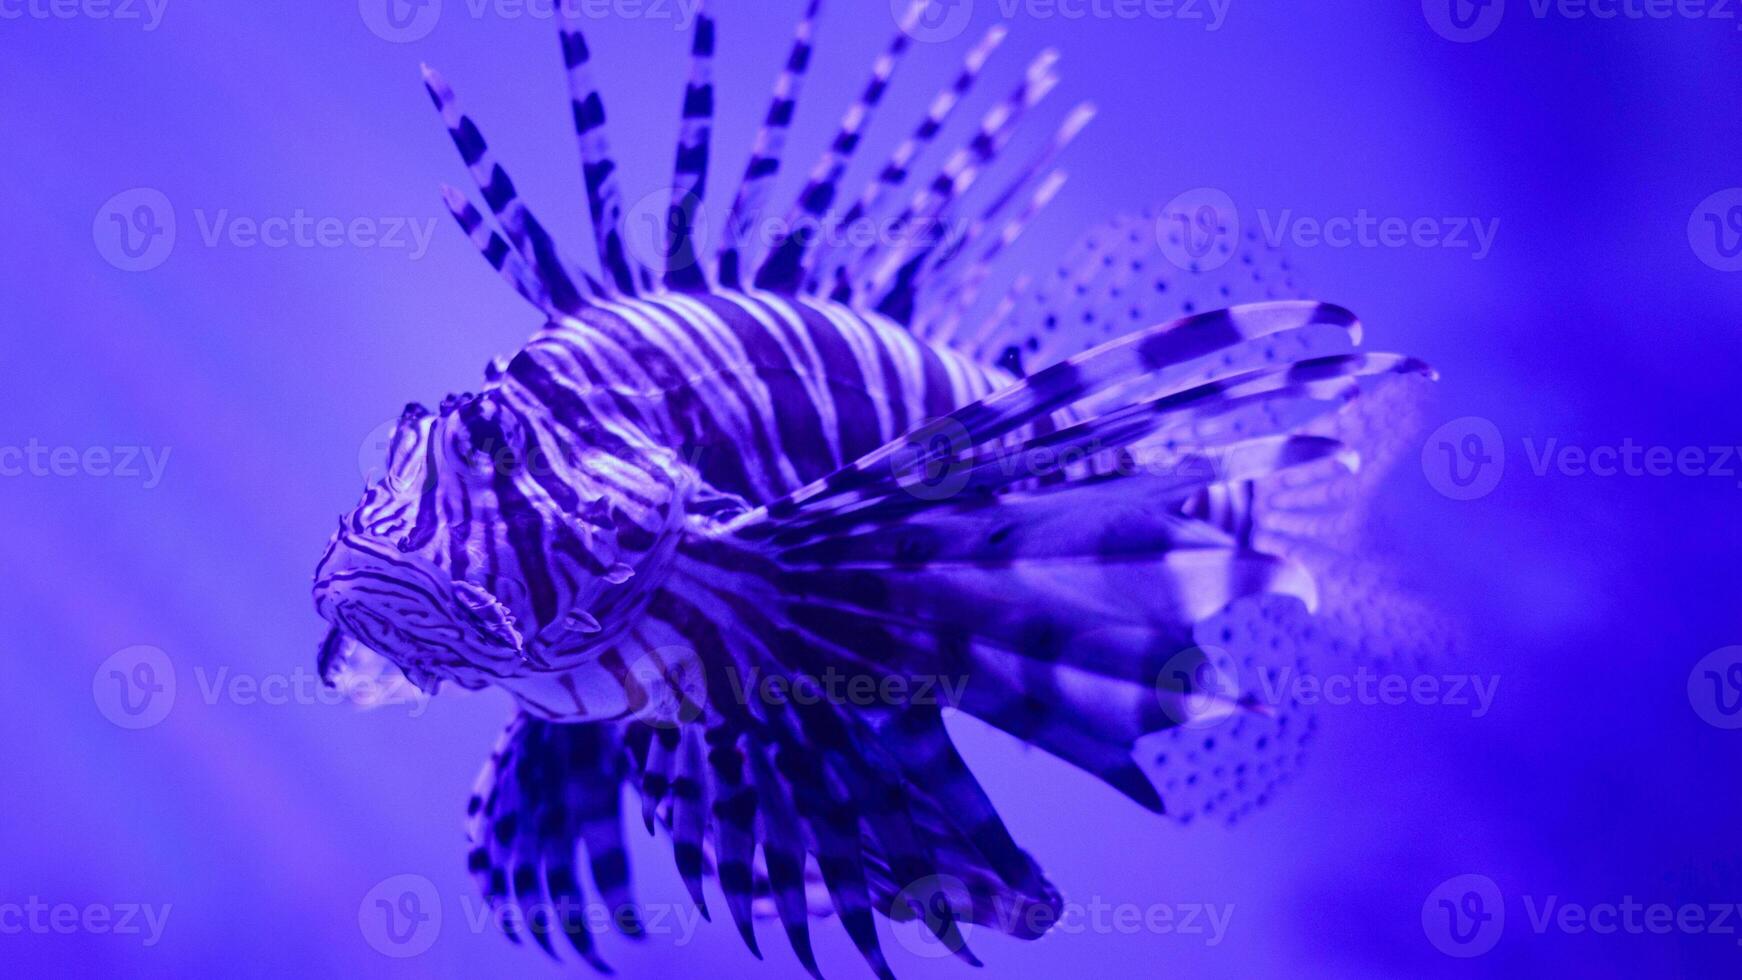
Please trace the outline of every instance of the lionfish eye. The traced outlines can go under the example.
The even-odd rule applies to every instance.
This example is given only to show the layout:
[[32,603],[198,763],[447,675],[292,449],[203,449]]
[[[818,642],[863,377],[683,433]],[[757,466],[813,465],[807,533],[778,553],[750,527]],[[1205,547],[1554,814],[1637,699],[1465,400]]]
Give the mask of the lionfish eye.
[[486,396],[449,396],[444,405],[449,425],[448,444],[454,458],[472,472],[482,476],[490,476],[517,471],[525,464],[527,436],[519,419]]

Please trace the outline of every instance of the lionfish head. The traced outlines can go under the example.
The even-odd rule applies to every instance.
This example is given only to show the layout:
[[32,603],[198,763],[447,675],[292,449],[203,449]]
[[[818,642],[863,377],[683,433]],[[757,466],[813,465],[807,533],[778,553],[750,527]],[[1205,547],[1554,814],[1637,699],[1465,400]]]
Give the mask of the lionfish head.
[[389,443],[384,475],[368,487],[359,506],[342,521],[315,573],[316,610],[331,624],[339,655],[323,647],[323,661],[343,660],[347,642],[384,656],[421,687],[444,678],[472,688],[529,674],[563,670],[595,657],[629,625],[648,596],[648,567],[670,551],[681,510],[673,495],[642,513],[599,474],[625,469],[624,460],[574,452],[551,431],[519,412],[501,389],[449,396],[435,413],[415,403],[406,408]]

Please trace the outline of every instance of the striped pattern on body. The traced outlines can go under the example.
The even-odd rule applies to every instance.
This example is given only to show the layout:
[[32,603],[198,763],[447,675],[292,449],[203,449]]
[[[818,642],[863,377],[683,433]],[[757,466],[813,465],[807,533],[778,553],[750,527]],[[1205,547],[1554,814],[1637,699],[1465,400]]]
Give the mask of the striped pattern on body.
[[[993,193],[959,240],[917,241],[917,233],[953,221],[1057,79],[1053,51],[1035,61],[892,221],[900,241],[841,245],[808,232],[831,221],[850,226],[879,216],[964,100],[1005,35],[994,27],[867,187],[841,193],[898,64],[934,0],[916,0],[784,215],[802,230],[765,244],[753,233],[770,201],[812,56],[820,0],[809,0],[708,266],[698,213],[707,194],[715,104],[715,21],[702,11],[691,44],[660,268],[645,268],[624,247],[621,183],[580,18],[565,3],[560,32],[597,271],[563,257],[446,83],[427,68],[424,81],[483,202],[444,188],[444,204],[497,275],[546,317],[546,326],[512,358],[492,361],[480,392],[405,408],[388,450],[387,473],[340,524],[316,570],[316,608],[331,625],[317,660],[323,677],[390,660],[412,684],[504,687],[519,712],[492,754],[468,807],[468,865],[500,923],[556,958],[557,936],[602,971],[596,936],[571,914],[583,906],[582,859],[614,927],[644,933],[630,894],[619,790],[640,797],[644,824],[669,834],[679,877],[705,914],[704,880],[715,877],[745,944],[759,955],[753,917],[761,905],[783,929],[801,964],[816,975],[809,929],[820,900],[881,979],[891,974],[874,918],[922,918],[955,955],[976,966],[958,924],[971,921],[1031,940],[1048,931],[1062,904],[1036,863],[1013,840],[944,729],[941,705],[765,699],[742,692],[755,677],[961,678],[971,683],[953,704],[1159,810],[1241,812],[1274,783],[1190,792],[1195,769],[1153,782],[1139,756],[1139,738],[1176,729],[1201,692],[1162,669],[1220,615],[1259,654],[1312,635],[1277,618],[1316,602],[1315,582],[1293,559],[1260,551],[1253,487],[1280,475],[1351,463],[1336,437],[1308,432],[1381,376],[1426,373],[1410,358],[1358,351],[1360,324],[1345,309],[1306,301],[1255,303],[1206,313],[1190,299],[1159,317],[1132,284],[1167,291],[1144,221],[1092,236],[1053,276],[1021,277],[987,322],[963,331],[994,264],[1063,183],[1053,163],[1092,113],[1071,112],[1052,138]],[[1244,253],[1235,270],[1278,300],[1290,282]],[[1249,283],[1200,281],[1220,307]],[[1251,694],[1221,694],[1218,709],[1254,713]]]

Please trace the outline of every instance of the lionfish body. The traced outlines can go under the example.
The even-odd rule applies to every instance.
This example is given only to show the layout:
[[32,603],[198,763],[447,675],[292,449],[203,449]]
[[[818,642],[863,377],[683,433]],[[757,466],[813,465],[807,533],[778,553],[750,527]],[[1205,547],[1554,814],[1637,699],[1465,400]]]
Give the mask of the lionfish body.
[[[519,708],[472,797],[470,866],[493,906],[524,910],[520,928],[554,956],[553,932],[603,968],[585,922],[556,910],[580,905],[579,855],[620,931],[637,935],[618,806],[625,783],[639,796],[647,829],[664,826],[694,901],[711,875],[751,950],[757,914],[776,916],[809,971],[812,901],[823,893],[878,974],[889,974],[871,914],[916,918],[969,962],[961,925],[980,922],[1032,939],[1056,919],[1060,897],[1009,834],[945,732],[943,707],[959,708],[1096,775],[1148,808],[1184,816],[1241,813],[1275,784],[1266,767],[1142,757],[1138,740],[1215,716],[1264,716],[1249,696],[1203,683],[1208,631],[1221,648],[1273,648],[1311,636],[1312,576],[1265,515],[1265,488],[1299,475],[1342,471],[1350,448],[1321,429],[1373,376],[1423,372],[1419,361],[1356,351],[1360,325],[1342,308],[1299,300],[1271,257],[1245,247],[1222,278],[1162,265],[1152,221],[1119,221],[1092,234],[1052,276],[1023,280],[977,325],[968,321],[996,260],[1060,187],[1052,162],[1090,116],[1080,108],[971,221],[961,202],[1055,80],[1049,52],[887,225],[910,233],[863,245],[823,239],[824,218],[860,223],[882,213],[970,89],[1003,33],[990,33],[869,188],[849,203],[839,185],[926,3],[919,0],[772,241],[755,240],[808,62],[818,3],[811,3],[711,262],[698,232],[709,164],[714,21],[700,16],[659,269],[632,255],[585,39],[566,19],[562,36],[600,265],[596,273],[566,262],[438,75],[425,79],[486,205],[446,188],[449,208],[492,266],[549,321],[518,354],[492,365],[481,391],[406,409],[389,448],[386,474],[342,522],[316,572],[316,607],[332,626],[319,658],[329,679],[383,657],[426,691],[442,682],[508,689]],[[831,697],[849,682],[961,678],[958,699]],[[755,682],[771,676],[821,697],[764,697]],[[919,233],[946,224],[967,229],[948,238]],[[1271,301],[1195,313],[1248,297]]]

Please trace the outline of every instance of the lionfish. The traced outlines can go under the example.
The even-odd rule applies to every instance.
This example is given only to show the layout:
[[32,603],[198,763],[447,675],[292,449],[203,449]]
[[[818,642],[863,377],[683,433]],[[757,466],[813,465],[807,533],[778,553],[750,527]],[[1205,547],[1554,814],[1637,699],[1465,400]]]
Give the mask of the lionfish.
[[[1057,921],[1062,897],[1012,836],[945,731],[946,708],[971,715],[1102,779],[1145,808],[1183,820],[1237,818],[1267,798],[1308,733],[1232,679],[1311,647],[1325,631],[1304,536],[1313,507],[1276,504],[1347,474],[1356,447],[1334,434],[1339,412],[1382,376],[1426,373],[1413,358],[1359,352],[1360,323],[1342,307],[1298,299],[1286,264],[1250,237],[1184,268],[1163,258],[1170,223],[1133,216],[1093,230],[1054,271],[1019,275],[1003,301],[979,303],[996,263],[1063,184],[1053,163],[1094,112],[1082,105],[974,212],[964,202],[1057,80],[1055,52],[1043,52],[929,180],[900,195],[1005,36],[996,27],[969,50],[959,74],[856,198],[843,193],[846,172],[928,5],[916,0],[782,220],[765,216],[812,53],[819,0],[810,0],[715,247],[701,234],[714,114],[715,19],[697,16],[672,187],[655,262],[632,247],[588,46],[567,3],[558,23],[599,266],[595,272],[564,259],[442,77],[425,68],[425,83],[490,213],[445,186],[446,205],[494,270],[547,320],[521,351],[488,367],[483,390],[405,409],[390,440],[385,470],[333,536],[315,572],[314,602],[331,627],[318,656],[323,678],[394,667],[420,689],[503,687],[517,706],[468,803],[471,873],[515,942],[523,932],[554,957],[556,932],[596,968],[608,969],[583,918],[580,859],[621,934],[646,933],[631,894],[619,804],[627,785],[650,833],[663,826],[689,894],[705,916],[709,877],[753,954],[756,918],[778,919],[803,967],[817,976],[809,923],[832,911],[878,976],[891,976],[872,914],[912,921],[971,964],[964,934],[973,923],[1032,940]],[[877,237],[836,234],[894,212]]]

